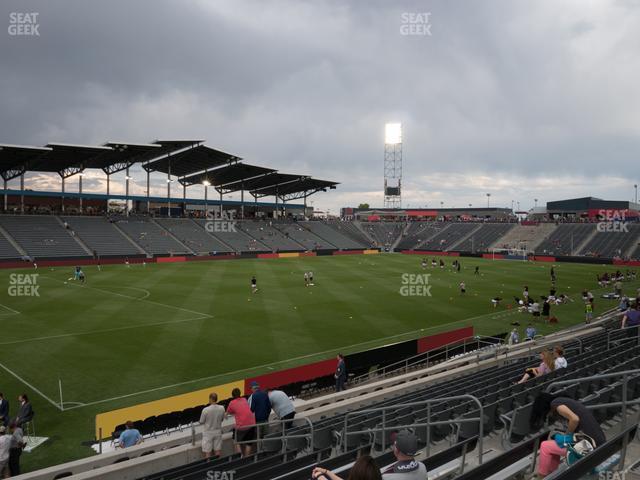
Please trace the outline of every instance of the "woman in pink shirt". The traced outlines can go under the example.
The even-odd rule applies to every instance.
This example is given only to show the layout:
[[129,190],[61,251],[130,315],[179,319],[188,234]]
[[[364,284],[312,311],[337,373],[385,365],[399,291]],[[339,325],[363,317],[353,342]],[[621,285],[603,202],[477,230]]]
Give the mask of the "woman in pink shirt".
[[[232,399],[227,408],[226,415],[235,417],[235,432],[234,437],[236,442],[249,442],[256,439],[256,423],[254,414],[251,410],[246,398],[242,397],[240,389],[234,388],[232,391]],[[235,448],[237,453],[241,453],[245,457],[250,455],[252,450],[252,443],[244,443],[240,444],[236,443]]]
[[536,377],[552,372],[555,368],[555,364],[554,357],[552,352],[548,350],[543,350],[545,351],[540,352],[540,356],[541,362],[539,366],[534,368],[527,368],[523,376],[518,383],[523,383],[532,378]]

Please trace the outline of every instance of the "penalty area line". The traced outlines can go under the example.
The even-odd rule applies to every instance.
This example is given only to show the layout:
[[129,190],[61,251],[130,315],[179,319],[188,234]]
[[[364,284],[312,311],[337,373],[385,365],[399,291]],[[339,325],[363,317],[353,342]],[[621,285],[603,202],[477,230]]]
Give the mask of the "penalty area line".
[[[144,297],[135,297],[104,289],[81,284],[69,283],[69,285],[80,288],[86,288],[118,296],[132,300],[140,301],[164,307],[204,316],[208,317],[212,317],[212,315],[205,313],[192,310],[170,304],[166,304],[147,299],[148,295]],[[42,275],[41,277],[47,279],[59,282],[63,284],[67,282],[51,277]],[[117,287],[120,288],[124,288],[135,289],[150,293],[146,290],[135,287]]]
[[31,389],[51,404],[56,408],[61,411],[64,409],[56,402],[50,398],[41,391],[26,380],[18,375],[18,374],[14,372],[6,366],[0,362],[0,368],[4,369],[8,373],[26,386]]

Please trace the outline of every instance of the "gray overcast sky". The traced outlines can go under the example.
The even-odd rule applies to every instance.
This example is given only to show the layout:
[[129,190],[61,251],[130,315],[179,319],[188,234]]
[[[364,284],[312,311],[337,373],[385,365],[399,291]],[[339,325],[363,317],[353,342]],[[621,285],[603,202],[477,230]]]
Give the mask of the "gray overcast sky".
[[[396,1],[390,0],[337,1],[77,0],[2,0],[0,10],[0,142],[37,145],[52,142],[96,144],[111,140],[144,142],[159,138],[205,138],[208,145],[245,157],[245,161],[340,182],[338,190],[315,195],[315,207],[332,211],[363,202],[382,205],[384,123],[391,120],[404,123],[404,206],[447,206],[486,205],[486,192],[491,192],[491,205],[510,206],[513,199],[527,209],[539,201],[590,195],[631,201],[640,176],[640,0],[489,0]],[[10,12],[38,12],[39,36],[10,36]],[[431,35],[401,35],[403,14],[428,13]],[[60,189],[58,178],[32,174],[28,183],[35,188]],[[86,175],[85,190],[105,191],[103,174]],[[143,194],[143,175],[137,174],[133,193]],[[156,178],[153,190],[163,191],[163,178]],[[202,187],[193,187],[192,196],[201,196]],[[122,185],[122,174],[113,178]]]

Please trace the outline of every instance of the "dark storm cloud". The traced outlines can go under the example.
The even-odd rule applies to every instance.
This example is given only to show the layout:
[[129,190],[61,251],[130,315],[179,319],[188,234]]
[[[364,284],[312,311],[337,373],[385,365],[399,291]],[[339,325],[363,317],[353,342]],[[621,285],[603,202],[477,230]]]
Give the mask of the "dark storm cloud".
[[[404,202],[415,205],[432,203],[464,204],[482,201],[485,192],[492,192],[492,200],[506,206],[514,197],[528,205],[532,199],[592,194],[627,199],[639,150],[640,100],[637,90],[640,19],[638,2],[472,1],[356,1],[148,1],[4,1],[0,6],[0,20],[7,26],[9,12],[39,12],[40,37],[0,36],[0,142],[42,144],[51,141],[97,143],[108,140],[147,141],[157,138],[206,138],[209,144],[240,155],[251,162],[343,182],[336,193],[317,195],[316,204],[334,208],[363,201],[381,204],[383,124],[388,121],[401,121],[404,126]],[[403,13],[430,13],[431,36],[405,36],[400,34]],[[158,180],[154,189],[164,190]]]

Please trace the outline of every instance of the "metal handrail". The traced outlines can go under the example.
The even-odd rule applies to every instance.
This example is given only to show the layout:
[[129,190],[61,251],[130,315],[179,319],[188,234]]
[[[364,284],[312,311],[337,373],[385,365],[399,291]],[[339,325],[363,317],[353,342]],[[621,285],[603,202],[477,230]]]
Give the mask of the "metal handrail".
[[613,333],[622,332],[629,332],[633,329],[637,329],[637,338],[624,338],[617,341],[623,342],[636,341],[640,342],[640,325],[634,325],[636,326],[631,326],[623,328],[616,328],[608,330],[607,335],[607,349],[610,349],[611,336]]
[[635,369],[625,371],[602,374],[586,377],[575,378],[570,380],[556,381],[549,384],[546,389],[546,393],[552,393],[553,386],[554,387],[565,385],[571,385],[583,382],[587,382],[595,380],[599,380],[609,378],[615,378],[622,377],[622,402],[612,402],[604,404],[586,406],[590,409],[615,407],[622,406],[622,425],[625,429],[627,421],[627,406],[640,403],[640,399],[629,401],[628,398],[628,383],[630,379],[640,374],[640,369]]
[[[314,425],[308,417],[293,418],[293,419],[270,421],[252,424],[244,427],[251,428],[255,427],[256,429],[257,435],[255,440],[236,441],[234,437],[234,443],[238,445],[257,443],[257,453],[261,452],[262,443],[261,440],[265,440],[266,436],[261,439],[261,427],[268,427],[272,425],[282,425],[281,432],[281,436],[269,438],[266,440],[281,440],[282,446],[282,453],[286,452],[286,439],[303,438],[308,438],[310,446],[313,450],[313,445]],[[309,427],[309,433],[305,434],[286,434],[287,430],[284,425],[286,423],[293,422],[296,420],[302,420],[306,421]]]
[[[456,346],[457,347],[464,346],[468,340],[471,340],[491,346],[503,344],[504,339],[498,337],[488,336],[479,337],[475,335],[450,342],[437,348],[437,353],[433,353],[434,349],[414,355],[403,360],[398,361],[350,379],[350,384],[361,383],[375,376],[378,377],[387,375],[391,373],[396,374],[403,369],[406,374],[410,366],[422,363],[429,363],[430,360],[433,360],[432,356],[438,356],[445,355],[445,361],[449,360],[449,353],[450,347]],[[484,339],[492,339],[499,341],[496,343],[489,342]],[[466,353],[476,353],[474,351]],[[443,353],[442,348],[445,349]]]
[[[430,426],[447,424],[451,424],[451,421],[431,421],[431,404],[466,399],[474,402],[478,405],[479,413],[479,418],[464,418],[456,419],[454,423],[464,423],[479,422],[478,447],[478,462],[482,465],[483,457],[483,447],[484,407],[478,398],[472,395],[464,395],[436,398],[420,401],[375,408],[354,411],[345,413],[343,434],[344,436],[344,447],[343,451],[346,451],[348,435],[367,434],[379,431],[383,432],[382,445],[383,451],[386,447],[386,439],[384,435],[385,432],[392,429],[406,428],[427,427],[427,456],[430,448]],[[415,423],[404,426],[386,426],[386,420],[387,410],[392,409],[400,409],[408,407],[422,406],[427,405],[427,419],[426,423]],[[376,412],[382,412],[382,427],[378,428],[359,431],[348,431],[348,420],[350,416]]]

